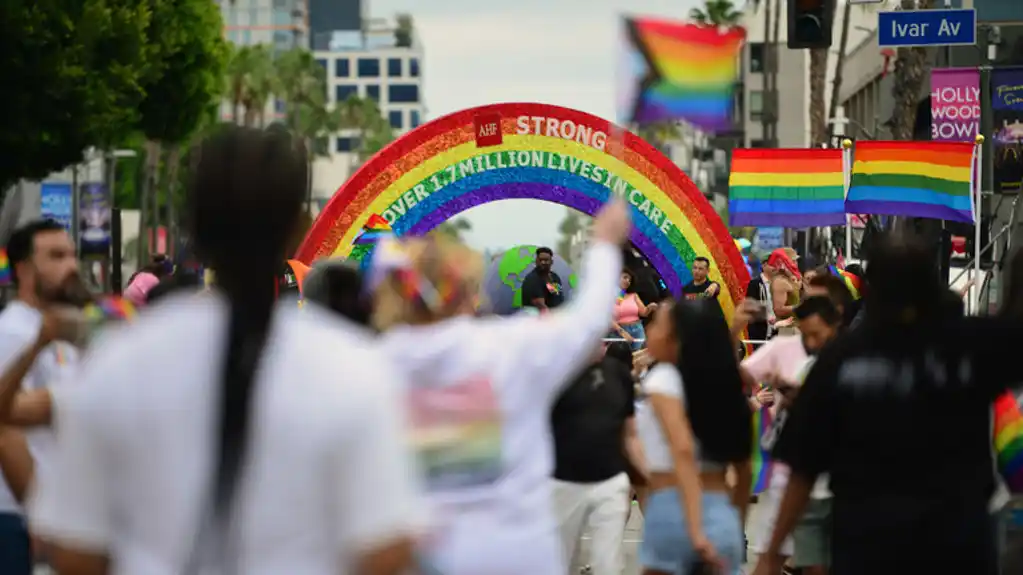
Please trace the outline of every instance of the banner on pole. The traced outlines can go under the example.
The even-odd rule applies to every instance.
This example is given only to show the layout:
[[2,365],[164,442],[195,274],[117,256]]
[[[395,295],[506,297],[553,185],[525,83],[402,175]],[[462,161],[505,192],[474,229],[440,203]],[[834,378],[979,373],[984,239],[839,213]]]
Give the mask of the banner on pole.
[[994,126],[993,143],[994,164],[993,183],[996,192],[1011,193],[1023,190],[1023,67],[994,68],[992,75],[991,90]]
[[80,186],[80,228],[81,232],[80,249],[83,255],[108,257],[110,248],[111,210],[111,203],[107,186],[102,183],[85,183]]
[[73,206],[72,208],[73,197],[71,184],[65,183],[42,183],[40,189],[41,208],[40,212],[41,218],[53,220],[60,224],[70,233],[72,228]]
[[973,142],[979,130],[980,116],[980,84],[979,71],[974,68],[949,68],[945,69],[932,69],[931,74],[931,137],[933,141],[960,142]]

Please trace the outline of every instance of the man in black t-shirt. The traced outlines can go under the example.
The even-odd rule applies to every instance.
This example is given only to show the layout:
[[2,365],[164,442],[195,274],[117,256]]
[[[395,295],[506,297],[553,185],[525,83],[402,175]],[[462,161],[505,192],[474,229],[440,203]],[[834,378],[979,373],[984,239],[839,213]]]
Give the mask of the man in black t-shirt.
[[564,302],[564,290],[562,281],[558,274],[552,270],[554,254],[550,248],[544,247],[537,247],[536,252],[535,268],[524,278],[521,290],[522,305],[536,308],[542,311],[556,308]]
[[692,274],[693,280],[687,284],[682,289],[682,294],[685,299],[696,299],[702,297],[717,299],[720,292],[720,285],[716,282],[710,281],[708,277],[710,264],[709,259],[700,255],[694,259],[692,266]]
[[622,540],[630,507],[630,483],[627,474],[629,445],[636,441],[634,423],[634,386],[629,369],[616,359],[602,358],[590,366],[565,389],[553,408],[551,417],[555,451],[553,499],[566,559],[574,562],[579,539],[588,526],[592,534],[590,560],[593,575],[622,573],[624,566]]
[[824,350],[810,372],[791,411],[772,455],[790,466],[791,474],[769,549],[762,558],[755,575],[776,575],[780,567],[776,553],[805,507],[813,482],[819,474],[828,472],[833,499],[831,575],[930,573],[962,573],[994,575],[998,572],[994,529],[987,510],[994,488],[990,410],[993,399],[1020,376],[1012,363],[1023,333],[1023,326],[997,318],[957,316],[949,310],[947,292],[932,268],[930,247],[918,241],[888,240],[870,260],[867,276],[871,289],[863,323]]

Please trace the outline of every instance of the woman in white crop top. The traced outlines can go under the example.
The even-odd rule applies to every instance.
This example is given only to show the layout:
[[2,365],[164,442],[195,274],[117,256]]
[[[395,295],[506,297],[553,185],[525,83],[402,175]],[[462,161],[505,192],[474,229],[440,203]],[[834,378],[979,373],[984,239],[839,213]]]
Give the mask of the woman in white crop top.
[[604,209],[594,222],[594,238],[585,258],[580,290],[569,304],[540,317],[472,318],[482,265],[479,256],[464,246],[439,238],[414,238],[377,245],[366,286],[374,293],[373,325],[382,332],[382,341],[397,367],[405,371],[412,417],[412,436],[430,504],[429,533],[419,548],[423,561],[445,575],[563,575],[566,571],[550,503],[549,478],[554,470],[549,412],[565,384],[588,361],[611,321],[617,291],[614,280],[621,269],[620,245],[629,234],[629,208],[618,200]]
[[[704,299],[661,305],[647,330],[649,354],[657,361],[642,383],[651,408],[637,414],[638,431],[647,458],[651,492],[646,504],[644,537],[639,556],[646,575],[674,575],[688,572],[701,563],[717,565],[724,573],[740,573],[743,550],[743,520],[750,490],[751,416],[732,349],[727,324],[716,301]],[[734,488],[728,485],[725,474],[731,466],[738,480]]]

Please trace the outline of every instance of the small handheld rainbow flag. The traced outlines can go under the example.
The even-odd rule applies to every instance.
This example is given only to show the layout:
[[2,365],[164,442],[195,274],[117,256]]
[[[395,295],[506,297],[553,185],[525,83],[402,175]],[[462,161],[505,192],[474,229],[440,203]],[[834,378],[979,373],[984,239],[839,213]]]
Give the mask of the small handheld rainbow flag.
[[87,337],[90,341],[100,330],[110,322],[131,321],[136,315],[136,309],[130,301],[119,297],[105,297],[83,307],[83,311],[88,327],[88,333]]
[[859,300],[861,297],[862,280],[856,275],[834,265],[830,265],[828,268],[830,274],[839,278],[842,279],[854,300]]
[[999,471],[1009,490],[1014,493],[1023,493],[1023,417],[1015,396],[1010,392],[1006,392],[994,402],[994,443]]
[[758,495],[768,488],[771,470],[771,462],[769,454],[763,447],[761,439],[770,428],[773,420],[769,407],[763,407],[752,414],[753,420],[752,431],[753,435],[752,472],[753,479],[752,486],[752,494]]
[[903,142],[885,141],[863,141],[856,143],[849,191],[846,200],[846,212],[854,214],[872,214],[941,219],[969,223],[974,223],[974,163],[977,146],[972,143],[912,141]]
[[802,228],[816,226],[844,225],[846,220],[843,157],[842,149],[733,149],[729,186],[729,226],[772,226]]
[[375,244],[382,236],[392,233],[392,228],[385,218],[377,214],[372,214],[355,239],[353,243],[357,245]]
[[8,256],[5,249],[0,248],[0,286],[6,286],[12,284],[12,275]]

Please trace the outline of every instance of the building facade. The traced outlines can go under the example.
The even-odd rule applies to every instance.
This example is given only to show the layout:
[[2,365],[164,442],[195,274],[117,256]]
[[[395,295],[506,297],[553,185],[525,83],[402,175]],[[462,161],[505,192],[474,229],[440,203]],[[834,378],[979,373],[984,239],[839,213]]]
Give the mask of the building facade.
[[273,46],[275,52],[283,52],[296,47],[310,48],[308,0],[235,0],[231,2],[220,2],[226,37],[232,43],[243,46],[250,46],[262,44]]
[[[315,59],[326,69],[328,96],[332,105],[353,96],[375,100],[397,136],[417,127],[425,121],[426,111],[423,98],[423,49],[415,40],[410,47],[397,47],[392,24],[372,21],[362,32],[334,32],[328,50],[314,50]],[[359,167],[359,160],[355,152],[359,145],[357,133],[347,132],[335,135],[329,145],[330,156],[316,160],[314,164],[313,196],[323,203],[333,195],[339,187]]]

